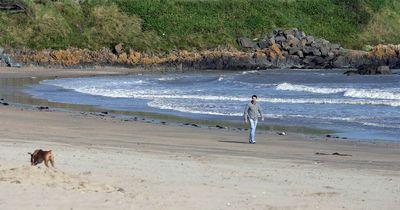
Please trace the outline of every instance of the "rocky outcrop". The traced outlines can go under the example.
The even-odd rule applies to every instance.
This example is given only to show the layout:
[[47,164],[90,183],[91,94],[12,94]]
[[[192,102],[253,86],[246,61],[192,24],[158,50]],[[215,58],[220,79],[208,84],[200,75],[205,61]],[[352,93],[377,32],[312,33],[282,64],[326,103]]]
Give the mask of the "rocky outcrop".
[[[24,64],[72,66],[77,65],[120,65],[124,66],[145,65],[150,65],[165,66],[180,69],[222,69],[237,70],[283,68],[340,68],[361,69],[365,66],[387,66],[390,68],[400,68],[400,45],[377,45],[371,52],[343,49],[339,44],[335,44],[323,39],[316,38],[294,28],[295,29],[277,29],[259,39],[254,40],[244,37],[237,38],[237,42],[240,48],[219,48],[210,50],[194,51],[188,51],[184,50],[165,53],[148,53],[138,52],[131,49],[125,49],[123,44],[118,44],[112,49],[104,48],[94,51],[85,49],[71,48],[60,50],[45,49],[45,50],[18,49],[8,50],[7,54],[11,58],[15,58]],[[358,73],[367,72],[372,74],[386,71],[358,70],[351,73]]]
[[388,74],[392,74],[391,70],[390,70],[389,66],[385,66],[367,65],[363,65],[365,66],[361,66],[356,70],[350,70],[345,72],[344,74],[349,75],[359,74],[362,75],[373,75]]
[[245,42],[245,47],[243,44],[243,38],[238,39],[238,44],[242,47],[248,48],[252,46],[256,53],[264,52],[268,60],[272,63],[271,67],[280,68],[332,68],[335,60],[341,53],[343,50],[339,44],[333,44],[326,40],[322,39],[317,39],[310,35],[306,35],[303,31],[294,28],[286,30],[282,29],[277,29],[268,34],[256,42],[252,43],[249,43],[250,39]]
[[0,47],[0,66],[15,67],[21,67],[21,65],[20,63],[16,61],[14,57],[8,54],[4,53],[4,48]]

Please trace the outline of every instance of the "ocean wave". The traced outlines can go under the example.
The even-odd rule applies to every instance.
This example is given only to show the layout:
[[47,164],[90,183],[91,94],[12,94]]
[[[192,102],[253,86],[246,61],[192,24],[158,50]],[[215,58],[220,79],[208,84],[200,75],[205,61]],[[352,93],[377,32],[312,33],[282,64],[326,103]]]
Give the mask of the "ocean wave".
[[252,70],[248,71],[243,71],[242,73],[243,75],[247,74],[256,73],[260,71],[258,70]]
[[385,91],[370,89],[372,90],[358,89],[349,89],[344,92],[344,96],[356,98],[363,98],[380,99],[399,100],[400,100],[400,93],[397,93],[389,91]]
[[396,100],[400,100],[400,90],[396,89],[392,89],[392,91],[388,90],[370,89],[343,88],[338,88],[316,87],[303,85],[299,85],[288,83],[282,83],[277,85],[276,89],[279,90],[305,92],[323,94],[333,94],[342,93],[344,96],[354,98],[362,98],[381,99]]
[[146,104],[150,107],[161,109],[165,109],[177,111],[186,113],[199,114],[217,115],[220,116],[241,116],[244,114],[242,113],[222,112],[215,111],[197,110],[192,107],[180,106],[176,104],[166,103],[163,101],[158,100],[154,100],[149,102]]
[[385,128],[391,128],[400,129],[400,125],[390,125],[379,123],[365,122],[361,122],[361,124],[368,126],[376,127]]
[[329,88],[315,87],[303,85],[299,85],[288,83],[282,83],[277,85],[276,89],[279,90],[291,91],[304,92],[316,93],[323,94],[333,94],[343,92],[347,89],[345,88]]
[[[109,97],[116,98],[133,98],[153,100],[154,99],[181,99],[204,100],[208,100],[213,101],[217,100],[226,101],[235,101],[246,102],[250,100],[250,97],[229,96],[207,95],[197,95],[187,94],[180,92],[176,92],[168,90],[136,90],[136,91],[124,89],[107,89],[88,87],[76,87],[72,90],[83,93],[92,95]],[[400,100],[379,100],[357,99],[341,99],[319,98],[265,98],[261,97],[257,100],[261,102],[274,103],[304,104],[336,104],[359,105],[378,105],[393,106],[395,107],[400,106]]]

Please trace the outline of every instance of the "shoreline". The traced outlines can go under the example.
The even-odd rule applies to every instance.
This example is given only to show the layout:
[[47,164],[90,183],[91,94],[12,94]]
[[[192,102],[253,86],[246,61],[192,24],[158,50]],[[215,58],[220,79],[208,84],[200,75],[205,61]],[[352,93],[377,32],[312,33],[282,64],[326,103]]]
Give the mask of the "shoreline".
[[[83,114],[79,112],[63,112],[52,110],[29,109],[13,106],[0,106],[0,133],[0,201],[0,209],[10,209],[21,210],[29,208],[98,210],[103,209],[212,209],[350,209],[393,209],[400,205],[400,185],[400,166],[398,162],[400,155],[400,143],[381,141],[346,141],[318,136],[292,133],[282,137],[273,133],[262,133],[257,135],[257,144],[253,145],[246,142],[247,132],[235,132],[223,129],[202,129],[186,126],[171,126],[160,124],[136,122],[101,116]],[[39,148],[46,150],[51,149],[55,156],[56,169],[47,169],[42,165],[31,167],[27,153]],[[0,76],[29,77],[42,75],[45,73],[11,69],[8,76],[3,70]],[[68,75],[72,70],[62,71],[52,70],[48,74]],[[95,72],[85,71],[74,72],[84,76]]]
[[[79,69],[60,69],[58,75],[54,72],[46,72],[46,68],[38,68],[40,71],[45,70],[44,72],[36,72],[21,77],[14,74],[4,76],[0,76],[0,80],[6,80],[2,82],[6,84],[11,84],[12,87],[5,87],[12,90],[7,90],[3,93],[0,93],[0,97],[6,98],[10,102],[19,107],[32,108],[32,109],[41,108],[50,109],[54,111],[79,112],[84,112],[85,115],[95,115],[103,117],[116,118],[122,119],[128,121],[137,121],[145,123],[164,124],[168,124],[174,126],[183,126],[203,128],[210,128],[237,131],[247,131],[247,128],[241,123],[221,120],[199,119],[189,117],[172,115],[170,114],[135,111],[126,111],[103,108],[92,105],[71,104],[65,103],[46,101],[48,100],[34,98],[19,90],[19,88],[27,85],[36,84],[43,80],[48,79],[103,76],[114,76],[141,74],[159,74],[171,71],[164,71],[154,70],[150,72],[144,69],[133,69],[108,67],[97,73],[95,69],[87,69],[83,70]],[[311,127],[290,125],[272,124],[260,124],[257,129],[262,132],[283,132],[299,133],[313,135],[329,135],[334,136],[331,138],[349,139],[346,137],[339,137],[335,136],[336,131],[326,129]],[[17,69],[22,74],[25,70]]]

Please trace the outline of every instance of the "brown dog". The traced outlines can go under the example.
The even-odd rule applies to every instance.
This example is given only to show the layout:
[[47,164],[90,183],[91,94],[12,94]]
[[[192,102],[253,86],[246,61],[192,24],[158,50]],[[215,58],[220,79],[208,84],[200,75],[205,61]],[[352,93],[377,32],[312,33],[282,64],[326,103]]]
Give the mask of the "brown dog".
[[52,153],[52,150],[46,151],[40,150],[42,149],[38,149],[31,153],[27,153],[31,155],[31,165],[36,165],[41,163],[44,161],[46,167],[50,167],[48,165],[48,162],[50,162],[53,168],[54,166],[54,157]]

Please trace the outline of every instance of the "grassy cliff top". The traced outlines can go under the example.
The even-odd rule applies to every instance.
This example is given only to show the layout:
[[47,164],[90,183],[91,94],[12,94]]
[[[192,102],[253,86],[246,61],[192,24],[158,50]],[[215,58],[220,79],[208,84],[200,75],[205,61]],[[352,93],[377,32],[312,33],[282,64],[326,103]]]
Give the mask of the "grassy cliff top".
[[290,28],[295,27],[317,37],[321,37],[349,48],[359,49],[366,45],[373,45],[381,43],[400,43],[400,1],[396,0],[228,0],[90,0],[84,1],[62,0],[55,1],[45,0],[22,0],[14,2],[21,2],[26,5],[26,12],[16,12],[12,10],[0,10],[0,45],[14,47],[27,47],[35,49],[52,48],[59,49],[70,47],[94,49],[113,46],[122,42],[126,47],[141,51],[167,51],[179,49],[197,49],[214,48],[220,46],[236,46],[236,37],[245,36],[252,38],[259,38],[276,28]]

